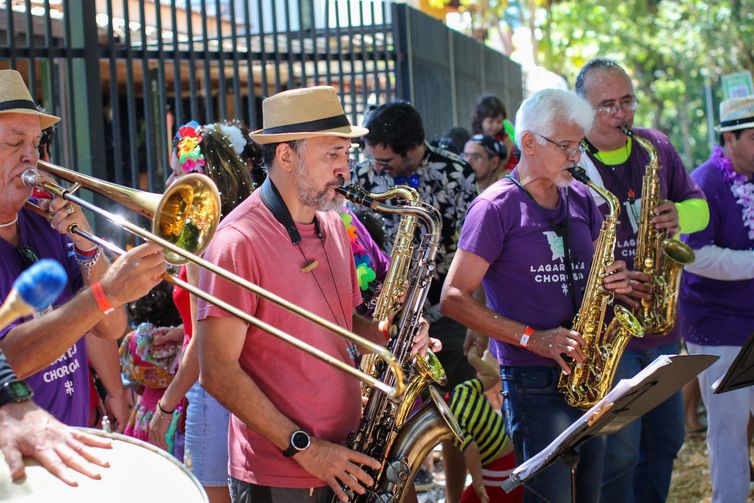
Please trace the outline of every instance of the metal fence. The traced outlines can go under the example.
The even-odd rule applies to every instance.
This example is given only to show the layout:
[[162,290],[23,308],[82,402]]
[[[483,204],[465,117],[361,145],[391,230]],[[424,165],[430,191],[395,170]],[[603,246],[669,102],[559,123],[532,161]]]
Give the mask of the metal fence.
[[520,66],[408,6],[379,0],[110,0],[6,0],[0,4],[0,68],[14,67],[23,73],[35,98],[52,113],[64,117],[52,151],[55,162],[116,183],[160,192],[167,177],[170,143],[177,126],[193,118],[203,123],[226,119],[240,119],[252,129],[261,127],[261,98],[285,89],[319,84],[336,86],[352,122],[359,123],[367,105],[401,97],[412,101],[425,118],[429,137],[456,125],[467,126],[475,97],[484,92],[496,92],[513,111],[523,98]]

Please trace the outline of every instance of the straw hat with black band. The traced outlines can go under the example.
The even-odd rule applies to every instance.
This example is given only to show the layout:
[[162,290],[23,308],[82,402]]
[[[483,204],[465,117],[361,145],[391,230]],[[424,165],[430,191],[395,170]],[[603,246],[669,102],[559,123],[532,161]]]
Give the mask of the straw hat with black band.
[[369,133],[366,128],[351,125],[341,105],[334,88],[327,85],[284,91],[263,100],[263,129],[250,133],[251,139],[259,144],[267,144],[284,142],[320,136],[333,136],[347,138],[357,138]]
[[728,131],[732,131],[751,128],[754,128],[754,96],[749,96],[745,97],[731,98],[720,103],[720,125],[715,128],[717,132],[722,133]]
[[43,130],[59,122],[61,118],[45,113],[39,112],[20,73],[15,70],[0,70],[0,115],[4,115],[13,113],[27,115],[37,115],[40,119],[40,128]]

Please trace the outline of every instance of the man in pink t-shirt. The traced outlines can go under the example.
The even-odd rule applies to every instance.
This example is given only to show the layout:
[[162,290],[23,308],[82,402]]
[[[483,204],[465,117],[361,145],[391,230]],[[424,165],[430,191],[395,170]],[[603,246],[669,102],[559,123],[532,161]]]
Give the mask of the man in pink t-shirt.
[[[266,182],[224,219],[204,257],[211,261],[312,312],[373,341],[385,343],[376,325],[354,313],[361,297],[349,241],[338,212],[329,211],[342,205],[342,198],[335,191],[341,177],[348,179],[350,139],[367,133],[364,128],[351,126],[332,87],[316,87],[287,91],[266,99],[263,104],[264,128],[251,134],[252,139],[262,145],[269,176]],[[361,407],[359,382],[347,374],[206,302],[199,301],[196,334],[200,350],[201,382],[207,390],[232,412],[229,434],[229,468],[231,493],[236,502],[324,501],[333,493],[345,500],[344,486],[362,494],[373,480],[360,466],[379,469],[379,461],[343,447],[347,435],[358,427]],[[352,366],[357,352],[351,343],[205,270],[200,276],[200,288]],[[428,330],[424,329],[414,348],[426,347]]]

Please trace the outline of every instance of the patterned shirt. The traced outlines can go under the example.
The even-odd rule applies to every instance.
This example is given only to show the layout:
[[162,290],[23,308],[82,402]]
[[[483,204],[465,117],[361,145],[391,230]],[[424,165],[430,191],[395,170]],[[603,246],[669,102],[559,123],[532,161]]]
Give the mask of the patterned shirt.
[[[426,153],[420,165],[412,175],[418,178],[417,190],[421,201],[437,208],[442,216],[442,231],[441,240],[436,257],[436,273],[429,290],[424,316],[430,323],[441,318],[439,302],[442,285],[456,249],[458,238],[468,206],[476,195],[475,175],[469,164],[456,155],[425,143]],[[373,170],[369,162],[363,162],[356,167],[353,180],[372,193],[381,193],[396,185],[395,180],[384,171],[380,173]],[[386,240],[389,253],[402,215],[382,214],[385,226]]]

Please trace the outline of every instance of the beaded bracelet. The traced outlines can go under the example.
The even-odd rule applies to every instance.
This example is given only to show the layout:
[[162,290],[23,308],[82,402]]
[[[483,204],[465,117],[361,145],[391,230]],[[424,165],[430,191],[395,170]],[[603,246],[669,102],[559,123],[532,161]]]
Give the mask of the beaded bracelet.
[[87,278],[90,277],[92,268],[96,265],[101,255],[101,247],[97,246],[91,250],[81,252],[78,248],[74,246],[74,252],[76,260],[80,267],[83,268]]

